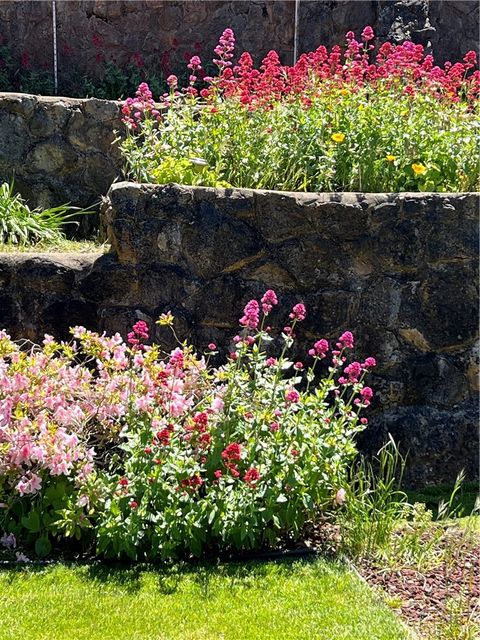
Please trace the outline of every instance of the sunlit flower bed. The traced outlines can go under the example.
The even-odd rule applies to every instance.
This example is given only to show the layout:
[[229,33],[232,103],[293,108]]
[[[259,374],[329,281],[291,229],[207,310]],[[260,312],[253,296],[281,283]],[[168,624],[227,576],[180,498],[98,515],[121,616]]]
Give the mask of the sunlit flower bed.
[[155,102],[147,83],[141,84],[135,97],[127,99],[122,110],[129,134],[121,146],[133,179],[144,182],[246,187],[300,191],[466,191],[478,189],[479,124],[476,112],[480,78],[475,52],[467,52],[463,61],[438,67],[421,45],[407,42],[401,45],[383,44],[376,51],[371,43],[375,36],[371,27],[365,27],[359,42],[352,32],[346,33],[346,48],[335,46],[329,52],[323,45],[310,53],[302,55],[294,66],[282,66],[275,51],[270,51],[257,70],[249,53],[243,53],[234,65],[234,34],[229,28],[225,30],[215,51],[218,76],[203,78],[202,62],[198,56],[192,57],[188,66],[190,73],[188,86],[180,88],[176,76],[167,78],[171,90]]
[[[151,559],[275,545],[285,535],[298,539],[305,521],[344,502],[347,466],[356,452],[355,435],[368,424],[360,412],[369,405],[374,392],[364,382],[364,375],[376,365],[374,358],[347,363],[347,355],[354,347],[354,338],[348,330],[332,345],[323,338],[312,344],[302,363],[289,361],[297,324],[304,321],[307,311],[301,302],[293,307],[279,339],[273,341],[269,315],[277,305],[276,294],[269,289],[259,301],[251,300],[246,306],[225,365],[212,367],[210,359],[217,356],[217,346],[210,343],[202,356],[185,343],[166,355],[157,344],[149,344],[149,326],[138,320],[125,343],[118,334],[108,337],[75,326],[71,343],[58,342],[47,335],[42,346],[19,345],[0,331],[0,531],[4,545],[12,547],[18,542],[34,547],[40,557],[68,538],[75,538],[79,549],[93,549],[101,555]],[[173,329],[174,317],[164,313],[158,324]],[[280,345],[280,353],[272,353],[272,343]]]

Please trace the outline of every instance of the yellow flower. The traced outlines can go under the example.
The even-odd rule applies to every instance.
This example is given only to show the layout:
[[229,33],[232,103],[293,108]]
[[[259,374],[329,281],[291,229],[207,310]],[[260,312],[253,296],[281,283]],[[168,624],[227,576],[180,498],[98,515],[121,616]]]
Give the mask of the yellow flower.
[[341,133],[334,133],[331,137],[331,138],[334,142],[339,143],[343,142],[345,138],[345,134]]
[[349,91],[346,89],[341,89],[340,92],[341,95],[345,96],[349,95]]
[[413,170],[416,175],[422,175],[427,171],[427,167],[420,163],[413,163],[411,166]]
[[396,158],[396,156],[389,154],[386,156],[386,160],[389,162],[393,162]]
[[160,325],[161,326],[171,326],[173,325],[174,317],[171,313],[170,310],[169,312],[162,314],[156,322],[156,324]]

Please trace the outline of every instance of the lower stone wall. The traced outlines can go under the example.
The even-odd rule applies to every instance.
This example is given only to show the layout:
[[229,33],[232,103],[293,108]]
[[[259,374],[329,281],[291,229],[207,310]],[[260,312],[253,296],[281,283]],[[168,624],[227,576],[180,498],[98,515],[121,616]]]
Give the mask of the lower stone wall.
[[[304,358],[305,349],[317,336],[332,339],[348,328],[357,336],[357,356],[374,355],[379,363],[370,384],[377,391],[370,426],[361,439],[363,449],[373,451],[391,434],[410,454],[407,481],[411,484],[452,481],[462,467],[472,479],[478,474],[478,195],[466,194],[303,194],[118,183],[112,186],[104,219],[114,252],[104,255],[0,255],[0,325],[16,336],[38,340],[44,331],[66,337],[70,325],[80,323],[92,328],[125,334],[136,318],[153,322],[161,313],[171,310],[177,319],[178,332],[200,349],[213,340],[226,350],[245,302],[272,287],[277,291],[285,313],[292,304],[303,300],[309,313],[299,329],[299,358]],[[166,330],[156,326],[156,340],[167,340]],[[272,316],[272,325],[283,326],[281,313]]]

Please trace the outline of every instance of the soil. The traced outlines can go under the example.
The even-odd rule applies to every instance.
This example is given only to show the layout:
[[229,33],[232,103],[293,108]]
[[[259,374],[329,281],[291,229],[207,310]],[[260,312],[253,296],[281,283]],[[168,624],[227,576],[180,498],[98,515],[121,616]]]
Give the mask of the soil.
[[449,624],[462,625],[477,629],[478,635],[460,636],[467,638],[480,637],[480,534],[467,533],[458,528],[447,528],[432,554],[425,568],[407,564],[389,568],[370,562],[363,562],[358,568],[360,573],[370,585],[379,587],[385,592],[392,604],[398,603],[399,611],[407,623],[425,637],[441,638],[440,629]]

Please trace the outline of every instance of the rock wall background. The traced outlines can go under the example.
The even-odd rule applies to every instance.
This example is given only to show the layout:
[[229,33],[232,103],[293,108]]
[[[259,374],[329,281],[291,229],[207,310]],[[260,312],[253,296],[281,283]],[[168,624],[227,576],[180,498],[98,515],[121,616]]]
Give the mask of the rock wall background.
[[[49,207],[68,202],[75,206],[86,207],[98,202],[107,192],[112,182],[121,174],[123,163],[117,146],[113,144],[116,130],[122,132],[118,102],[93,99],[58,98],[17,94],[0,93],[0,181],[14,180],[16,190],[21,192],[31,206]],[[98,213],[87,216],[80,216],[80,236],[90,236],[98,227]]]
[[[79,323],[108,332],[126,332],[138,317],[152,322],[163,312],[171,310],[177,318],[178,332],[200,348],[213,341],[225,348],[236,331],[239,314],[247,300],[273,287],[278,293],[285,311],[300,299],[307,305],[308,317],[299,329],[300,349],[297,358],[304,359],[307,345],[316,337],[334,338],[347,328],[356,334],[358,356],[375,355],[379,364],[370,382],[377,392],[371,428],[364,435],[363,448],[374,451],[386,440],[388,431],[410,451],[409,483],[452,481],[463,466],[472,479],[478,474],[478,196],[474,194],[303,194],[118,183],[111,188],[104,219],[114,251],[105,255],[0,255],[0,325],[16,336],[38,340],[45,331],[67,337],[69,326]],[[157,326],[156,340],[168,340],[168,331]],[[272,317],[272,324],[283,327],[281,314]]]
[[[220,35],[227,26],[233,28],[237,37],[239,53],[244,50],[250,51],[258,63],[271,48],[277,50],[285,63],[291,63],[293,51],[295,2],[291,0],[196,0],[177,1],[150,0],[57,0],[57,26],[59,94],[65,93],[73,81],[84,75],[99,76],[106,61],[112,60],[123,68],[128,65],[145,66],[167,74],[184,69],[185,59],[197,53],[209,60]],[[351,29],[359,32],[367,25],[373,25],[380,41],[413,39],[426,45],[430,42],[438,61],[458,60],[470,49],[478,49],[479,4],[474,0],[301,0],[299,14],[299,49],[305,51],[315,49],[319,44],[330,45],[343,42],[344,34]],[[53,44],[52,5],[50,0],[3,0],[0,4],[1,44],[8,48],[21,66],[53,72]]]

